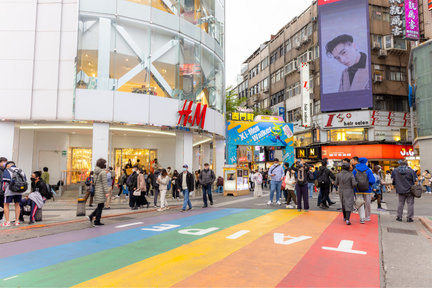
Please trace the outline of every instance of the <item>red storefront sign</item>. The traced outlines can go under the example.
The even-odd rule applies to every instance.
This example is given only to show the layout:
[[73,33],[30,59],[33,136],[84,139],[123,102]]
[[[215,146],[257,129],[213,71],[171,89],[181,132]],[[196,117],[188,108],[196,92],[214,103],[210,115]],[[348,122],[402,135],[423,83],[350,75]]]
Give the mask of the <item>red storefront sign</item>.
[[334,159],[338,159],[351,158],[355,156],[360,157],[365,157],[369,159],[381,159],[396,160],[403,159],[406,157],[410,157],[414,156],[413,145],[403,145],[381,144],[372,144],[370,145],[354,145],[332,146],[322,146],[322,158]]
[[318,0],[318,4],[319,6],[327,4],[334,2],[341,1],[339,0]]
[[206,116],[207,105],[203,105],[202,110],[201,109],[201,103],[197,103],[195,109],[193,116],[192,115],[193,101],[191,101],[185,100],[182,110],[178,111],[179,115],[178,124],[176,125],[180,125],[183,118],[183,121],[182,126],[186,126],[188,123],[192,126],[196,125],[204,129],[205,120]]

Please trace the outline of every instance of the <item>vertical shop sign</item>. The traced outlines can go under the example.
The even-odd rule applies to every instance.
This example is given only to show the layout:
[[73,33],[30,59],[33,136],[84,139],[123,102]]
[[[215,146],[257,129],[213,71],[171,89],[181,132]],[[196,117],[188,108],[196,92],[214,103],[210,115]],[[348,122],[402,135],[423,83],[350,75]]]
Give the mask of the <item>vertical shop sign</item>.
[[301,93],[302,97],[302,122],[304,127],[308,127],[311,126],[311,118],[310,99],[309,78],[310,70],[309,72],[309,67],[308,63],[301,63],[300,72]]
[[405,34],[406,39],[417,40],[419,40],[419,29],[418,8],[418,1],[416,0],[405,0],[405,21],[406,25]]
[[404,22],[403,20],[404,8],[403,10],[404,1],[402,0],[389,0],[390,4],[390,22],[392,33],[395,36],[403,36],[403,26]]

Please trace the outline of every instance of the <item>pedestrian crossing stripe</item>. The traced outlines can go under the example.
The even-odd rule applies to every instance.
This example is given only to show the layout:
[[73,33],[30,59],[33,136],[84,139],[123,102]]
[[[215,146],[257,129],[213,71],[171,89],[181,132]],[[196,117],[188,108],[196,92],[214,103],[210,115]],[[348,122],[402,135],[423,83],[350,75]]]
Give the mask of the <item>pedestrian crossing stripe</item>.
[[[295,210],[243,209],[222,209],[191,216],[175,219],[162,223],[137,227],[124,225],[124,230],[96,237],[11,256],[0,259],[0,266],[5,267],[0,282],[0,286],[51,287],[233,287],[249,287],[352,286],[380,287],[379,268],[378,219],[373,214],[372,221],[364,225],[357,224],[359,219],[353,218],[353,226],[346,226],[338,213],[319,211],[299,212]],[[342,241],[352,241],[352,250],[368,252],[365,254],[346,253],[323,249],[323,247],[338,247]],[[75,257],[64,249],[74,250],[76,245],[85,251]],[[352,271],[365,271],[366,268],[368,277],[356,278]],[[40,257],[39,265],[32,264],[33,257]],[[131,241],[118,241],[123,237],[132,237]],[[16,261],[27,259],[18,268]],[[93,251],[98,243],[102,247]],[[145,224],[148,218],[139,220]],[[53,261],[54,256],[61,261]],[[12,266],[7,265],[8,259]]]

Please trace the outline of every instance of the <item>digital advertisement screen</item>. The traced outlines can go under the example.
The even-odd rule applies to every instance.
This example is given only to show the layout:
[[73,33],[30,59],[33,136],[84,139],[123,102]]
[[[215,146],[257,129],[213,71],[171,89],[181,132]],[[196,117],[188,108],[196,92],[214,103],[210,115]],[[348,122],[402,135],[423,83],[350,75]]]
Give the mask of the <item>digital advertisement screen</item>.
[[336,111],[369,108],[373,106],[370,51],[369,28],[369,15],[368,0],[333,0],[329,1],[322,0],[318,1],[319,25],[320,61],[321,69],[320,77],[321,83],[321,111]]

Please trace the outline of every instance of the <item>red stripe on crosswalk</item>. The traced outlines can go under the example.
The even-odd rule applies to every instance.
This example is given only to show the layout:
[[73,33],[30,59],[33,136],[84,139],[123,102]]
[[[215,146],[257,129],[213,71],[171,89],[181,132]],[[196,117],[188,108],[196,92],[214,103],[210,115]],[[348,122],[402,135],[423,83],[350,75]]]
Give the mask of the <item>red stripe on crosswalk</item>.
[[[343,220],[342,215],[336,219],[332,223],[324,232],[303,258],[277,286],[278,287],[380,287],[379,240],[378,219],[378,215],[372,215],[371,221],[364,224],[359,224],[359,219],[358,215],[353,215],[352,220],[353,225],[347,226]],[[346,250],[352,243],[352,253],[331,250],[333,248],[341,248],[341,250]],[[329,247],[324,250],[323,247]]]

